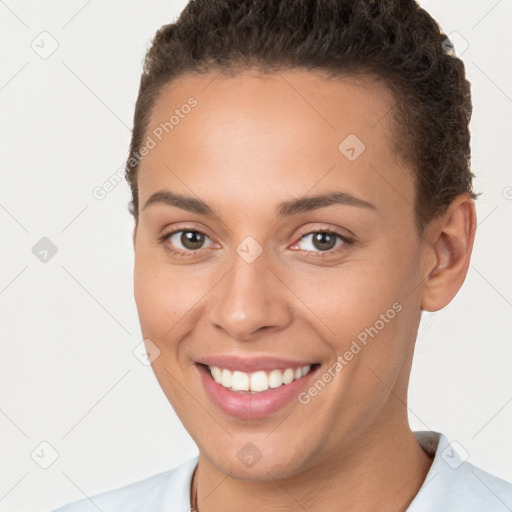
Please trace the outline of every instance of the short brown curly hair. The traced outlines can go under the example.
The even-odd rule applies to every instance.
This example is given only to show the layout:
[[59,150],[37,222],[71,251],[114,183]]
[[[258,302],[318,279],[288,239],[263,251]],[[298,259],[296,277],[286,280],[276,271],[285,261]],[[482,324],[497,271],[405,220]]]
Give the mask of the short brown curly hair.
[[420,231],[434,218],[445,211],[452,200],[459,194],[468,193],[474,198],[470,165],[470,140],[469,123],[472,112],[470,84],[466,78],[464,64],[448,50],[448,40],[434,19],[413,0],[191,0],[175,22],[163,26],[158,30],[146,55],[134,116],[134,125],[125,176],[133,192],[129,208],[137,223],[139,211],[137,179],[139,159],[135,157],[143,144],[152,109],[164,85],[185,73],[201,73],[213,70],[229,74],[254,66],[266,72],[297,68],[327,72],[329,76],[358,75],[374,77],[384,82],[392,92],[396,101],[393,111],[396,152],[412,167],[416,177],[415,210]]

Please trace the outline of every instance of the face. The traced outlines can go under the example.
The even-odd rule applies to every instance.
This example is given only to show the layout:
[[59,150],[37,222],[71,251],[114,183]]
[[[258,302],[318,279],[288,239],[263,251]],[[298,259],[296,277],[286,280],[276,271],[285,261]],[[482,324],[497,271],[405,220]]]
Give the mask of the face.
[[[396,156],[391,128],[392,97],[384,86],[363,79],[328,79],[317,73],[291,70],[268,76],[250,70],[229,78],[212,74],[182,76],[165,89],[154,108],[147,133],[150,149],[140,163],[138,180],[140,213],[134,236],[135,252],[134,290],[142,332],[153,360],[152,366],[163,391],[200,450],[201,455],[226,474],[243,479],[283,478],[342,457],[407,421],[403,405],[421,308],[422,244],[416,228],[413,206],[415,185],[412,172]],[[179,202],[177,196],[186,196],[191,199]]]

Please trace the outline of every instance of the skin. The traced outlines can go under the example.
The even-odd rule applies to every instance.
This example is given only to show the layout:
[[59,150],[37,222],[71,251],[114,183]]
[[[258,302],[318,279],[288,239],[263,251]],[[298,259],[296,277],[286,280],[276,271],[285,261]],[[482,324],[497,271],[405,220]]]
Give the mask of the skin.
[[[157,346],[161,354],[151,363],[160,386],[201,452],[195,478],[200,512],[245,510],[328,511],[404,511],[423,483],[431,463],[415,439],[407,420],[407,387],[421,310],[436,311],[449,303],[462,285],[468,268],[476,223],[474,202],[467,194],[455,198],[445,214],[431,222],[420,237],[414,213],[415,181],[413,171],[397,157],[391,131],[393,98],[384,85],[365,79],[328,79],[319,72],[286,70],[271,76],[250,69],[230,77],[215,74],[183,75],[166,87],[152,111],[148,134],[193,95],[199,104],[141,161],[138,178],[140,213],[134,232],[134,291],[143,336]],[[361,333],[397,302],[403,308],[307,405],[295,400],[273,415],[257,420],[242,420],[225,415],[207,398],[194,363],[198,357],[216,354],[264,355],[319,362],[321,376]],[[276,206],[283,201],[340,189],[372,204],[374,208],[333,205],[283,218],[276,216]],[[204,200],[217,215],[208,217],[163,204],[143,205],[153,193],[165,189]],[[355,240],[326,250],[313,244],[313,235],[328,228]],[[195,254],[178,235],[163,242],[158,237],[180,229],[201,231],[207,237]],[[355,161],[349,161],[337,147],[350,134],[355,134],[367,147]],[[249,235],[263,248],[259,257],[249,264],[237,254],[236,247]],[[236,454],[247,442],[253,443],[263,456],[253,467],[245,467]],[[186,258],[165,250],[174,243],[174,248],[194,254]]]

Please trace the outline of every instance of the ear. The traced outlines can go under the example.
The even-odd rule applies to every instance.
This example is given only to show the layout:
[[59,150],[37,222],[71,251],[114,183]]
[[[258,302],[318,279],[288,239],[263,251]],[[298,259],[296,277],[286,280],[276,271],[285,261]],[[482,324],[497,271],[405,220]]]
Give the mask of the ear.
[[134,251],[135,249],[136,240],[137,228],[138,224],[136,223],[134,227],[133,234],[133,241]]
[[462,194],[454,199],[445,213],[433,221],[431,226],[427,227],[425,249],[428,253],[428,257],[424,260],[429,262],[426,269],[427,275],[423,287],[421,307],[425,310],[433,312],[441,309],[450,303],[461,287],[467,274],[476,230],[476,214],[474,200],[467,194]]

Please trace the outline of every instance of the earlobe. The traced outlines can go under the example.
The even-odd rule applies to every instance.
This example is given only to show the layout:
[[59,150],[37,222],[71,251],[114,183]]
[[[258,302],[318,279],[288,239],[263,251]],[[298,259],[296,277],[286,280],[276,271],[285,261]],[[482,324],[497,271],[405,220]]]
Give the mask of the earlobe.
[[476,229],[476,216],[474,200],[466,193],[454,199],[446,212],[440,218],[436,219],[434,227],[430,234],[429,249],[435,257],[430,260],[435,262],[430,269],[425,269],[428,273],[423,287],[422,308],[427,311],[436,311],[441,309],[451,302],[464,282],[469,265]]

